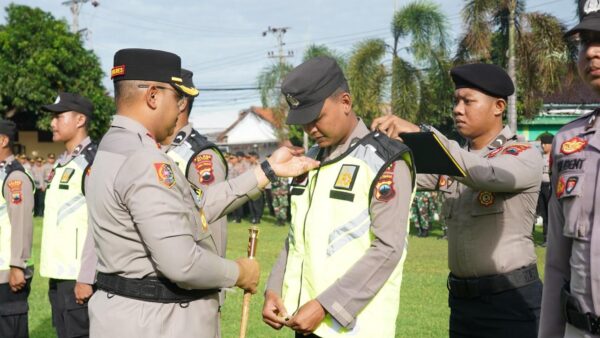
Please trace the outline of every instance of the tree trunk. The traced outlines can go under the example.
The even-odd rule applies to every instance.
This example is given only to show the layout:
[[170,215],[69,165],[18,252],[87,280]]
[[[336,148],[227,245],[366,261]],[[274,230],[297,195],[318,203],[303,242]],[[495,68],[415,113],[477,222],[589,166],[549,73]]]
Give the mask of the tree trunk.
[[516,41],[515,13],[516,7],[516,0],[510,0],[509,5],[509,18],[508,41],[509,46],[508,53],[508,74],[514,83],[515,93],[508,98],[508,123],[511,130],[515,133],[517,132],[517,111],[516,107],[517,97],[517,84],[515,47]]

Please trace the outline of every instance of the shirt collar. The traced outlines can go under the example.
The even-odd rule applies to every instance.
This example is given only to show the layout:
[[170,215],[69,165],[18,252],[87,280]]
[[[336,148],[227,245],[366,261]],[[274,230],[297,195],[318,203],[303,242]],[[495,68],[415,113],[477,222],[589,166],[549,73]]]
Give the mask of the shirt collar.
[[325,150],[325,154],[324,159],[330,160],[339,156],[351,147],[356,142],[361,139],[366,135],[369,134],[369,130],[361,119],[359,118],[357,124],[348,137],[344,143],[329,147]]
[[80,154],[91,142],[91,140],[89,136],[85,138],[74,148],[74,149],[70,154],[66,151],[59,157],[57,161],[61,164],[67,163],[68,162],[72,159]]
[[179,130],[176,134],[176,135],[171,144],[170,147],[172,147],[180,145],[191,135],[193,127],[192,123],[188,123]]
[[152,145],[161,150],[160,144],[157,143],[154,137],[142,124],[135,120],[129,117],[121,115],[115,115],[113,118],[112,127],[122,128],[133,132],[138,134],[143,144]]
[[491,150],[504,146],[509,140],[517,138],[516,137],[516,136],[507,125],[502,130],[487,146],[488,149]]

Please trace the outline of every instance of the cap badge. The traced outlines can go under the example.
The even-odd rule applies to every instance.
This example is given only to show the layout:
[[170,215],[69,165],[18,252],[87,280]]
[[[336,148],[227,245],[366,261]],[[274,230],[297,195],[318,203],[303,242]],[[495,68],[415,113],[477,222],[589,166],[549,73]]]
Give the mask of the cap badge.
[[297,108],[300,104],[300,102],[294,97],[290,94],[289,93],[285,96],[288,103],[292,108]]
[[584,6],[583,10],[586,15],[595,12],[600,11],[600,0],[587,0]]
[[54,103],[54,104],[58,104],[60,101],[60,95],[58,95],[55,100]]
[[116,66],[112,68],[111,73],[111,79],[112,79],[118,76],[121,76],[125,75],[125,65],[119,65],[121,66]]

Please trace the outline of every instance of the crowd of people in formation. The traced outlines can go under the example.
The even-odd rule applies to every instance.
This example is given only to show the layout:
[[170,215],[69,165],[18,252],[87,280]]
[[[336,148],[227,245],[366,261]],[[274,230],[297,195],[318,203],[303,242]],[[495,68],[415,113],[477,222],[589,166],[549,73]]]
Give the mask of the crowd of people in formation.
[[[290,179],[286,178],[278,178],[275,182],[271,182],[265,187],[264,192],[255,200],[249,201],[239,208],[233,211],[229,216],[230,220],[236,223],[240,223],[242,219],[246,219],[253,224],[260,224],[265,208],[271,216],[275,217],[276,224],[283,227],[289,219],[289,194],[288,194]],[[260,155],[256,152],[252,151],[247,154],[241,151],[233,153],[224,153],[228,166],[228,178],[235,178],[250,170],[254,170],[260,163]]]
[[56,155],[53,153],[49,153],[45,159],[40,156],[36,156],[37,152],[33,150],[31,158],[24,154],[20,154],[15,157],[28,172],[30,173],[34,183],[35,188],[34,199],[34,216],[39,217],[43,217],[44,209],[45,192],[51,178],[52,170],[56,161]]

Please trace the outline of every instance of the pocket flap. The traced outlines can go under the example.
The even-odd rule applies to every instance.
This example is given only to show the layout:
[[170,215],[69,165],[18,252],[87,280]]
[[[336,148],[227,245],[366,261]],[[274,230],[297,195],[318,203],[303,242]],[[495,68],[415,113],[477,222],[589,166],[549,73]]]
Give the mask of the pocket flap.
[[11,302],[5,303],[0,306],[0,316],[8,316],[26,314],[28,311],[28,303],[24,301],[20,301],[16,302]]

